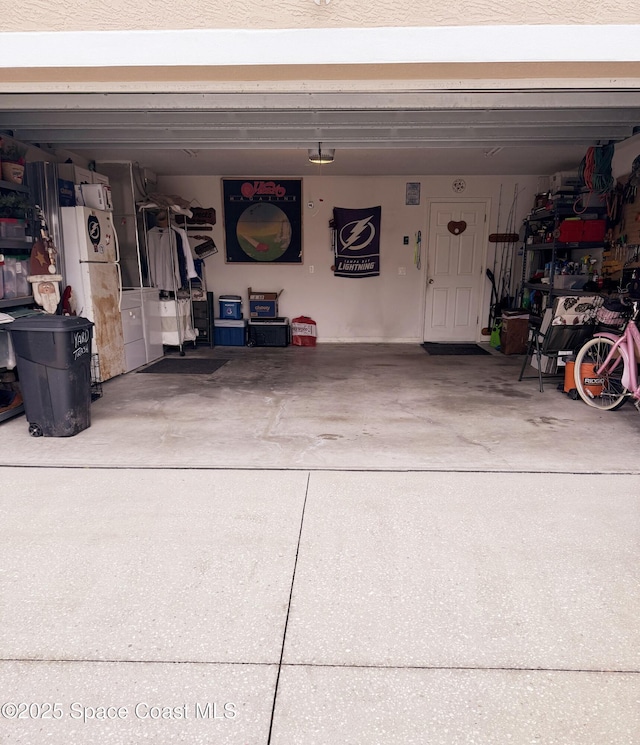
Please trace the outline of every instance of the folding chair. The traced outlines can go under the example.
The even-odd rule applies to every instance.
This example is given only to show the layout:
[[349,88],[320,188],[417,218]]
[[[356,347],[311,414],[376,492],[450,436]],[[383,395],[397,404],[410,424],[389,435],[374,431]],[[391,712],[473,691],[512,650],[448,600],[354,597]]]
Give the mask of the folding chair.
[[[560,296],[555,299],[553,306],[546,309],[542,319],[530,316],[528,345],[518,380],[539,378],[539,390],[543,392],[543,376],[559,378],[557,371],[558,360],[569,356],[581,347],[584,342],[592,335],[597,311],[604,299],[597,296]],[[528,362],[538,371],[536,376],[523,376]]]

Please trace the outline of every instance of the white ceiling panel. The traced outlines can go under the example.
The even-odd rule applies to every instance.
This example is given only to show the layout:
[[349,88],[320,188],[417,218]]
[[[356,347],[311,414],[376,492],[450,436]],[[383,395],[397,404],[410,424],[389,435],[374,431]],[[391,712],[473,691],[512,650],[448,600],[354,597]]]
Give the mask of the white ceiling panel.
[[0,96],[0,128],[21,140],[52,149],[71,150],[95,160],[132,160],[163,174],[191,174],[243,175],[252,174],[303,175],[319,171],[306,160],[306,150],[322,142],[324,148],[336,148],[335,162],[321,172],[337,175],[468,174],[546,174],[577,167],[588,146],[621,141],[633,135],[640,125],[640,93],[636,91],[435,91],[394,93],[184,94],[9,94]]

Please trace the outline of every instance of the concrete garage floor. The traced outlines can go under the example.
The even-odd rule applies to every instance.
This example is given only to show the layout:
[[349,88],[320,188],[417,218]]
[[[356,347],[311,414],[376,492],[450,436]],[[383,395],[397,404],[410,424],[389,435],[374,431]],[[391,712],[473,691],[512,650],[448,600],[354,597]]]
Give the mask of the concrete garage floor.
[[104,397],[92,405],[92,427],[70,439],[28,437],[24,416],[0,425],[0,719],[3,744],[205,743],[209,745],[307,745],[562,743],[567,745],[640,744],[640,624],[637,435],[640,416],[632,406],[602,414],[557,392],[553,382],[540,394],[535,380],[517,381],[521,359],[501,356],[431,357],[414,345],[322,345],[316,348],[187,350],[187,355],[229,359],[213,376],[130,374],[104,384]]
[[312,348],[257,348],[219,347],[209,351],[187,347],[184,361],[196,356],[229,360],[214,375],[125,374],[104,384],[104,397],[92,405],[92,427],[72,438],[29,438],[24,416],[0,425],[0,451],[3,464],[23,465],[313,469],[580,472],[612,472],[637,473],[636,447],[640,416],[630,403],[618,412],[601,413],[558,392],[554,380],[540,394],[537,379],[518,381],[522,357],[499,355],[430,357],[419,345],[324,345]]

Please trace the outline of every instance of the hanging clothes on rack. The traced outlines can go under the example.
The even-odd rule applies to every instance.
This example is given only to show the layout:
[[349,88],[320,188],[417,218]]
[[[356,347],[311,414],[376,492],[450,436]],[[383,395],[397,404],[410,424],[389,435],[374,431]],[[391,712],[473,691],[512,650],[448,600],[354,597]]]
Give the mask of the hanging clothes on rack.
[[178,262],[175,234],[170,228],[155,226],[149,230],[147,235],[148,245],[148,257],[150,278],[152,286],[167,292],[173,292],[182,285]]
[[153,285],[161,290],[170,292],[179,289],[188,288],[190,280],[198,277],[196,272],[188,238],[186,231],[174,224],[168,224],[168,217],[166,211],[158,212],[155,218],[156,225],[148,231],[149,249],[149,268],[151,281]]
[[185,270],[187,279],[194,279],[198,277],[195,267],[187,232],[181,227],[172,223],[171,227],[177,235],[180,249],[179,253],[181,252],[183,256],[185,264]]
[[159,290],[159,313],[162,342],[164,346],[178,346],[182,357],[185,353],[183,347],[184,341],[193,341],[195,346],[196,334],[193,321],[191,278],[196,276],[193,258],[186,233],[170,223],[171,215],[169,209],[157,209],[156,205],[140,206],[145,234],[145,249],[151,285]]

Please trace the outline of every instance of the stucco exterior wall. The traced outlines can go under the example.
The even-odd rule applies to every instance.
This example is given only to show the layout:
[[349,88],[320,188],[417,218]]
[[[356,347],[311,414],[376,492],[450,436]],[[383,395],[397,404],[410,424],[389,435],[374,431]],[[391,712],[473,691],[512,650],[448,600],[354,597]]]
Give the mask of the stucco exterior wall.
[[179,4],[172,0],[111,0],[107,3],[94,0],[27,0],[20,4],[11,0],[0,0],[1,31],[51,31],[238,28],[256,29],[341,27],[498,25],[505,24],[631,24],[640,22],[640,14],[636,0],[585,0],[576,4],[574,0],[556,0],[535,6],[525,0],[456,0],[447,4],[437,0],[402,3],[389,0],[331,0],[318,6],[313,0],[281,0],[277,3],[263,0],[247,0],[243,2],[204,2],[200,0],[183,0]]

